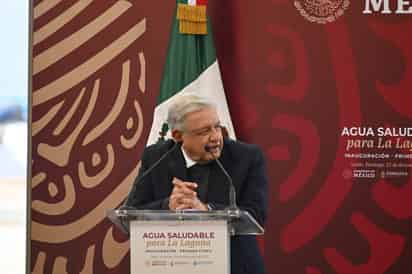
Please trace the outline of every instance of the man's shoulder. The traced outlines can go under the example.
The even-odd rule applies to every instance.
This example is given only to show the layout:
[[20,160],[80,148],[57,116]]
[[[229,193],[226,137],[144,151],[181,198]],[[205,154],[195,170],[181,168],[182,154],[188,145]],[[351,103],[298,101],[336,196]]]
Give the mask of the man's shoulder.
[[247,151],[253,151],[260,150],[259,146],[255,144],[247,143],[237,140],[226,138],[224,141],[224,145],[229,147],[229,148],[238,150]]
[[165,141],[160,141],[154,144],[152,144],[148,146],[144,149],[144,151],[143,155],[147,157],[157,157],[157,155],[160,155],[165,153],[169,150],[173,148],[176,143],[174,140],[170,139],[169,139]]
[[248,156],[259,154],[261,154],[261,150],[259,146],[255,144],[247,143],[240,141],[226,138],[224,141],[224,147],[226,147],[235,157],[239,157],[245,155],[250,155]]

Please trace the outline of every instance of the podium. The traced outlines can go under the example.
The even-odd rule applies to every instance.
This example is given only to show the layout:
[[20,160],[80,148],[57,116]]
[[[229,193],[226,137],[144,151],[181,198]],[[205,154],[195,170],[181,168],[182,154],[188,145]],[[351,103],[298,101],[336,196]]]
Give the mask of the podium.
[[259,235],[264,233],[264,229],[259,224],[247,211],[237,210],[196,211],[192,210],[173,211],[161,210],[138,210],[129,208],[112,210],[108,212],[108,218],[122,231],[130,234],[130,242],[131,274],[171,274],[175,273],[184,274],[204,274],[209,273],[230,274],[230,237],[237,235]]

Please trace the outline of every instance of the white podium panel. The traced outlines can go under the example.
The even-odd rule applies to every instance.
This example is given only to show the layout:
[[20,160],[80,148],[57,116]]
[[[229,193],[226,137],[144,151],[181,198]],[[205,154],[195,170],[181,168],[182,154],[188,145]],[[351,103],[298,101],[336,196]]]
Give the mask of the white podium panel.
[[179,221],[163,220],[159,221],[133,220],[130,224],[131,264],[131,274],[208,274],[212,273],[219,274],[230,274],[230,249],[228,227],[227,221],[222,220],[194,221]]

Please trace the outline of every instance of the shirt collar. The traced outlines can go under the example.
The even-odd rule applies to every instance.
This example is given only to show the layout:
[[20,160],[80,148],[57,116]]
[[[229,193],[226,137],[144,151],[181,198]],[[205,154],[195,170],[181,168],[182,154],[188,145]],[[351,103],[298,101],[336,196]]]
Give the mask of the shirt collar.
[[189,157],[183,147],[184,146],[181,146],[181,150],[183,154],[185,160],[186,168],[189,168],[198,163],[196,162]]

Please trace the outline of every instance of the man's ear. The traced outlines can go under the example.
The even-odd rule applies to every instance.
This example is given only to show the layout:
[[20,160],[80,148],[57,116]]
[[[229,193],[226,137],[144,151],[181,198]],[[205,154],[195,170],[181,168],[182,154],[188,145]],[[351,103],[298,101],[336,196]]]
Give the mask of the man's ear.
[[182,140],[182,132],[176,129],[172,130],[172,136],[176,142],[181,142]]

